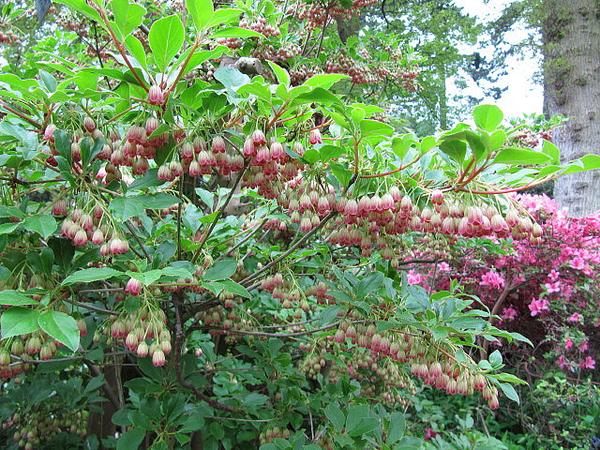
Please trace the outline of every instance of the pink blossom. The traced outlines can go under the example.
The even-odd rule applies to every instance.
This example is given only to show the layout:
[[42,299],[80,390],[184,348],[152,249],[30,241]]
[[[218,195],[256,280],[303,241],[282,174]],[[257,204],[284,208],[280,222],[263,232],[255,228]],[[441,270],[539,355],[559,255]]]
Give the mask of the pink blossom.
[[588,341],[584,341],[580,344],[579,344],[578,348],[581,352],[585,352],[588,351],[589,347],[589,345]]
[[504,308],[501,314],[502,319],[505,320],[513,320],[517,317],[518,313],[516,309],[511,306]]
[[595,359],[590,356],[588,356],[578,364],[581,369],[588,369],[592,370],[595,369]]
[[583,316],[580,313],[576,312],[574,313],[566,320],[572,323],[575,323],[580,322]]
[[549,311],[549,302],[545,299],[539,299],[537,300],[533,300],[528,306],[531,312],[531,316],[535,316],[540,314],[546,311]]
[[410,270],[407,276],[407,280],[410,285],[415,285],[419,284],[423,282],[423,278],[422,275],[413,270]]
[[448,263],[446,262],[440,262],[438,266],[438,270],[441,272],[449,272],[451,269]]
[[564,370],[568,365],[568,364],[564,355],[560,355],[557,360],[557,363],[560,368]]
[[549,293],[556,293],[560,292],[561,288],[561,282],[559,281],[557,281],[553,283],[545,283],[544,285]]
[[581,270],[585,269],[586,265],[586,264],[585,260],[580,256],[576,256],[578,257],[573,258],[570,263],[571,267],[577,270]]
[[487,271],[481,278],[481,285],[482,285],[499,289],[505,286],[505,281],[502,275],[497,272],[493,271]]
[[565,343],[565,349],[568,350],[572,349],[573,345],[574,345],[573,341],[569,338],[568,338]]
[[559,271],[553,269],[548,275],[548,280],[551,282],[555,282],[559,280],[560,276],[560,272],[557,272]]

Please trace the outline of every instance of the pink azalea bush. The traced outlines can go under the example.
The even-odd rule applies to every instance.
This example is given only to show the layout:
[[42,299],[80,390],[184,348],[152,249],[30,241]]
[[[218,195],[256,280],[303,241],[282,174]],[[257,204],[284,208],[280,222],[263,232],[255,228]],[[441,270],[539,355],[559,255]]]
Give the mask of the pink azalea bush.
[[[543,344],[549,355],[564,371],[595,370],[598,351],[590,343],[599,334],[600,324],[600,291],[598,287],[600,262],[600,213],[584,218],[570,218],[565,210],[559,209],[555,201],[544,195],[521,194],[513,198],[542,226],[544,233],[540,244],[526,239],[502,243],[495,238],[465,252],[464,247],[451,248],[445,255],[437,253],[432,260],[446,259],[443,263],[418,265],[408,271],[409,284],[418,284],[429,290],[448,288],[452,279],[456,280],[464,286],[467,292],[477,295],[499,319],[495,324],[511,330],[518,329],[536,344]],[[419,252],[416,257],[426,260],[430,254]]]

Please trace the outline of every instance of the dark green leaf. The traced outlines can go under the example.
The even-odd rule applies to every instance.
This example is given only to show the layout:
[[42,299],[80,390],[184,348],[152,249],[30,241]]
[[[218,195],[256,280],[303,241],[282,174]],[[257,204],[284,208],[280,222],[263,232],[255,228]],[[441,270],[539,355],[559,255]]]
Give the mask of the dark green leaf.
[[42,330],[49,335],[66,346],[73,351],[77,351],[80,340],[80,335],[76,320],[64,313],[52,310],[42,313],[38,318],[38,323]]

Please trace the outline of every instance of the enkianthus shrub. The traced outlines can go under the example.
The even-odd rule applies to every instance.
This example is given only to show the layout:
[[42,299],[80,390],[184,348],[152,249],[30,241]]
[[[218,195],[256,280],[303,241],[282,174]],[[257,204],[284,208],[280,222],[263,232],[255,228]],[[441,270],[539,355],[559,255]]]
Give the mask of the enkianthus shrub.
[[[86,378],[90,398],[102,389],[103,404],[92,411],[106,428],[88,428],[85,446],[173,448],[359,448],[421,444],[426,437],[406,434],[406,412],[414,408],[417,393],[428,389],[473,398],[488,415],[507,399],[519,401],[514,385],[525,383],[507,371],[500,350],[480,354],[488,341],[529,341],[521,335],[497,328],[485,303],[456,283],[437,289],[424,290],[402,271],[415,262],[415,248],[441,253],[459,245],[467,251],[485,241],[513,242],[515,246],[538,246],[544,242],[544,220],[507,195],[551,180],[566,172],[596,169],[599,161],[590,156],[561,165],[559,150],[550,145],[537,150],[513,146],[517,129],[503,124],[503,114],[495,105],[482,105],[474,109],[471,121],[434,136],[416,137],[381,120],[382,107],[344,101],[343,91],[356,80],[344,73],[315,74],[294,87],[288,67],[267,60],[259,71],[245,70],[243,58],[257,42],[283,44],[288,27],[303,27],[279,9],[255,12],[214,6],[210,1],[186,1],[186,20],[124,0],[110,2],[63,2],[95,26],[113,51],[111,59],[34,63],[31,77],[2,74],[2,137],[0,231],[0,334],[0,373],[8,387],[26,383],[45,369],[59,379]],[[188,75],[208,64],[214,69],[212,78],[197,79]],[[235,52],[217,42],[222,38],[243,40]],[[24,445],[50,445],[50,436],[37,435]],[[21,406],[2,412],[9,423]]]

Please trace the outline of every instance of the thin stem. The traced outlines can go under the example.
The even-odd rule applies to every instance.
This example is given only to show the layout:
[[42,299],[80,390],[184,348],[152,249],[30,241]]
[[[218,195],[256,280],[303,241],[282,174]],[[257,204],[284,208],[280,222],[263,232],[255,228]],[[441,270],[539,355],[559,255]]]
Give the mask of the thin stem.
[[100,7],[95,5],[94,2],[90,2],[90,4],[99,14],[107,29],[112,40],[127,66],[136,80],[143,89],[147,92],[149,91],[149,87],[147,86],[145,82],[138,74],[135,70],[129,59],[121,42],[119,41],[114,32],[104,10]]
[[236,190],[238,185],[246,171],[248,165],[247,163],[240,172],[233,185],[228,195],[223,204],[219,209],[214,219],[208,229],[204,234],[201,242],[199,247],[194,255],[192,259],[192,263],[195,263],[200,255],[203,248],[210,236],[218,221],[224,212],[224,211],[230,202]]
[[43,126],[38,122],[33,119],[32,119],[26,115],[26,113],[19,111],[10,106],[6,103],[5,102],[0,100],[0,104],[3,108],[17,116],[26,121],[40,130]]
[[181,312],[182,297],[180,293],[174,293],[172,299],[175,311],[176,322],[175,327],[176,329],[174,347],[174,362],[177,379],[181,386],[192,391],[198,399],[206,402],[213,408],[228,412],[235,412],[235,409],[213,399],[208,396],[199,390],[190,382],[184,378],[181,362],[181,354],[182,344],[185,337],[182,321]]

